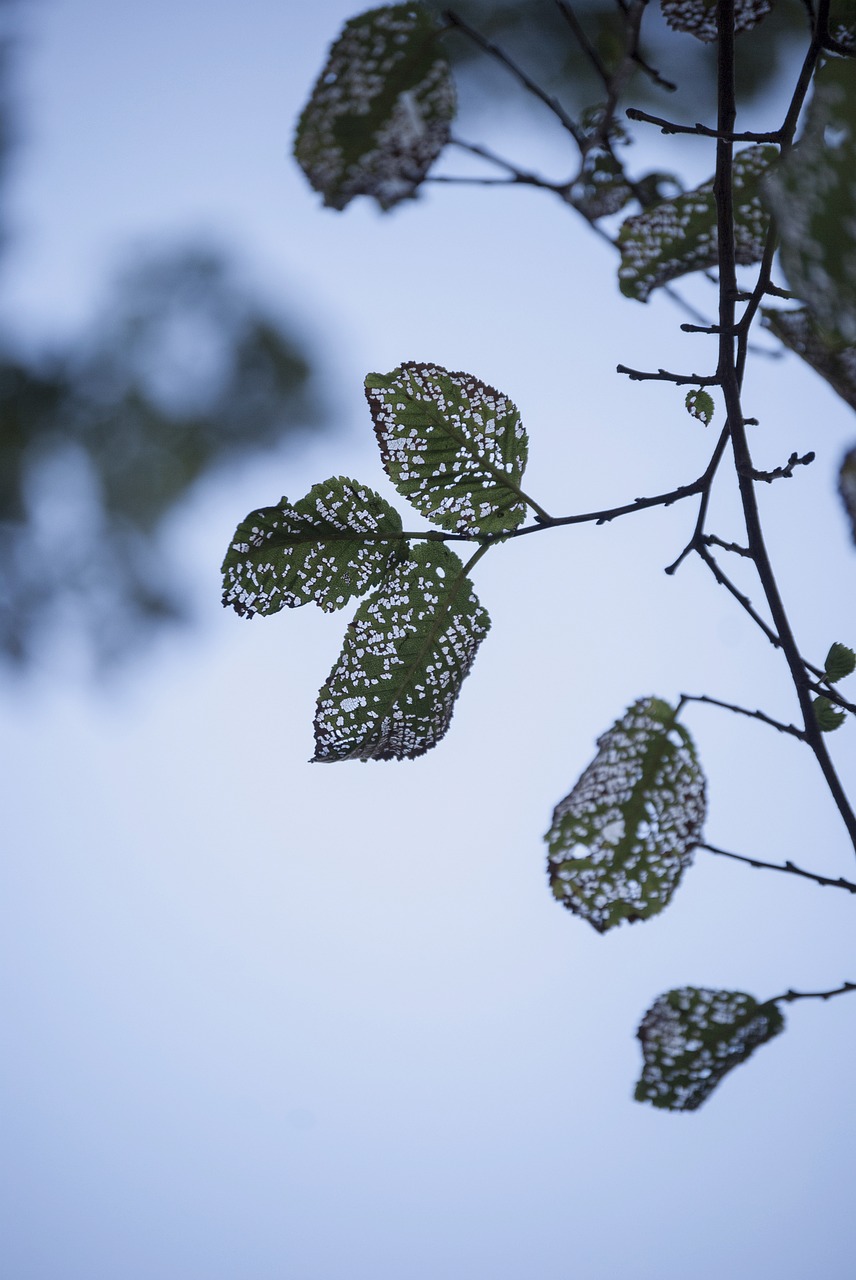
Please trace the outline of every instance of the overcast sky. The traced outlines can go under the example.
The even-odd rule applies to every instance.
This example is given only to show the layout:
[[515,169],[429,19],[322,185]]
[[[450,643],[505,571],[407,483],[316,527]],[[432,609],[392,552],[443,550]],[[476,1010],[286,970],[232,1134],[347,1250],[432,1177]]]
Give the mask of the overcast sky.
[[[602,937],[553,902],[546,885],[543,838],[553,808],[592,757],[595,740],[638,696],[704,692],[791,720],[796,714],[782,661],[698,563],[663,575],[693,528],[688,503],[599,527],[559,530],[499,547],[478,566],[476,588],[493,621],[443,744],[417,763],[311,766],[313,703],[340,647],[344,618],[307,608],[248,623],[219,608],[219,561],[246,511],[343,473],[395,497],[381,470],[361,385],[365,373],[422,358],[474,373],[515,400],[531,437],[526,489],[553,513],[598,509],[692,480],[703,470],[715,433],[690,420],[676,388],[624,382],[614,366],[699,368],[714,357],[666,299],[643,306],[618,296],[614,256],[558,201],[536,191],[438,187],[387,217],[361,201],[342,215],[323,210],[290,157],[292,127],[349,3],[43,0],[27,14],[17,76],[21,138],[9,188],[12,240],[2,277],[2,318],[32,338],[71,332],[90,314],[114,264],[138,242],[199,236],[233,248],[257,289],[305,329],[335,415],[334,430],[210,482],[173,521],[168,535],[201,619],[107,681],[87,679],[75,637],[58,634],[29,682],[4,681],[3,1051],[4,1137],[0,1271],[11,1280],[665,1280],[842,1279],[852,1274],[854,1001],[804,1002],[787,1011],[788,1030],[727,1079],[696,1115],[665,1115],[630,1100],[640,1064],[634,1028],[657,994],[684,984],[741,989],[762,998],[856,979],[850,895],[699,854],[669,909],[655,920]],[[796,361],[756,359],[746,382],[758,465],[780,466],[792,451],[817,450],[817,463],[761,495],[772,549],[803,652],[820,662],[833,639],[854,645],[853,550],[834,493],[836,466],[854,435],[852,413]],[[759,724],[700,706],[685,715],[709,779],[708,839],[731,850],[853,876],[843,831],[808,752]],[[497,111],[466,126],[562,177],[564,140]],[[711,156],[681,147],[656,163],[703,177]],[[831,741],[845,781],[856,777],[853,724]],[[716,498],[710,527],[728,539],[740,533],[731,499]]]

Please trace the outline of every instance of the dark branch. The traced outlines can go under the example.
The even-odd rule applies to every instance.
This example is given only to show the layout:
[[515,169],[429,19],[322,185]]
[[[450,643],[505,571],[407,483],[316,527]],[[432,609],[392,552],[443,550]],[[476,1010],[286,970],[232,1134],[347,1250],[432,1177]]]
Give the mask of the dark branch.
[[844,982],[840,987],[822,992],[798,992],[790,990],[783,994],[770,999],[767,1003],[792,1002],[803,999],[819,999],[825,1001],[836,996],[856,989],[856,983]]
[[834,879],[811,872],[797,866],[789,860],[781,864],[773,863],[728,851],[701,841],[696,847],[717,855],[742,862],[754,868],[770,869],[808,879],[822,886],[837,887],[845,890],[856,895],[856,884],[841,877]]
[[682,701],[702,703],[715,706],[749,718],[756,719],[780,732],[793,736],[801,740],[805,740],[805,732],[793,725],[786,724],[770,717],[760,710],[751,710],[704,695],[692,695],[680,694]]
[[711,386],[720,384],[720,376],[700,376],[696,374],[684,375],[672,373],[663,369],[654,372],[640,371],[618,364],[616,371],[627,376],[633,381],[667,381],[679,385]]
[[770,142],[778,144],[781,140],[780,132],[757,133],[753,132],[734,133],[711,128],[698,123],[691,125],[683,125],[663,119],[636,108],[629,108],[626,112],[627,117],[631,120],[653,124],[660,127],[662,133],[667,135],[686,134],[719,139],[730,143],[746,141],[751,142]]

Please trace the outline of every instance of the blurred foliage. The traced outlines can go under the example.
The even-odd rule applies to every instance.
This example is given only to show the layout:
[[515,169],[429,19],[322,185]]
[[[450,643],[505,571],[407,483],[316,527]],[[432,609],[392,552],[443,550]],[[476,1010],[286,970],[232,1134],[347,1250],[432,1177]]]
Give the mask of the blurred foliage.
[[[107,303],[89,330],[70,339],[63,349],[33,357],[0,342],[0,659],[21,670],[36,659],[43,640],[60,629],[82,634],[97,664],[115,661],[142,647],[164,621],[186,617],[187,606],[163,529],[195,484],[223,465],[324,424],[318,396],[309,396],[310,372],[304,341],[253,297],[224,252],[191,244],[134,256],[134,266],[118,275]],[[14,121],[12,81],[27,5],[20,0],[0,0],[0,183],[6,179]]]
[[[497,44],[545,88],[575,110],[604,100],[604,89],[555,0],[457,0],[452,4],[431,0],[429,6],[439,14],[451,8],[480,33]],[[670,118],[704,121],[716,99],[716,48],[687,38],[666,25],[657,0],[651,0],[642,25],[641,55],[667,80],[679,86],[670,93],[639,72],[633,79],[631,101],[652,109],[669,107]],[[771,86],[776,71],[799,51],[808,27],[804,0],[780,0],[758,30],[742,33],[737,42],[738,95],[744,104]],[[512,80],[464,34],[447,39],[445,50],[464,84],[471,80],[482,107],[494,109],[498,95],[505,99]],[[607,69],[615,69],[624,55],[625,19],[618,0],[573,0],[573,10]],[[515,91],[522,108],[544,111],[522,89]]]
[[297,342],[242,288],[224,257],[212,251],[188,247],[143,258],[117,279],[109,301],[89,334],[79,337],[65,352],[30,361],[0,352],[0,544],[4,572],[0,584],[0,652],[20,665],[30,659],[43,631],[69,615],[60,608],[73,602],[98,660],[113,660],[139,645],[159,621],[182,616],[178,584],[173,583],[162,526],[194,484],[217,467],[252,450],[273,446],[286,434],[319,421],[308,396],[309,368]]

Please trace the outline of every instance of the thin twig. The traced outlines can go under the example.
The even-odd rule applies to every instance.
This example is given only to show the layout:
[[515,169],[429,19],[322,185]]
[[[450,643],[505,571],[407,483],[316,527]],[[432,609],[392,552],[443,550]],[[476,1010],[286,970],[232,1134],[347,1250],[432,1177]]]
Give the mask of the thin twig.
[[641,371],[620,364],[616,366],[616,371],[629,377],[631,381],[667,381],[679,385],[711,386],[720,384],[720,379],[718,375],[710,376],[702,376],[695,374],[684,375],[672,373],[662,368],[655,372]]
[[794,875],[811,880],[823,886],[836,887],[846,890],[852,894],[856,894],[856,884],[841,877],[834,879],[806,870],[797,866],[789,860],[781,864],[772,863],[752,857],[727,851],[706,842],[700,842],[696,847],[717,855],[742,862],[754,868],[770,869]]
[[730,143],[745,141],[779,143],[781,139],[780,131],[761,133],[750,132],[728,133],[697,123],[690,125],[684,125],[661,118],[636,108],[628,108],[626,114],[629,119],[658,126],[663,134],[672,135],[676,134],[693,135],[724,140]]
[[793,736],[801,740],[805,740],[805,732],[794,725],[786,724],[771,717],[759,710],[752,710],[705,695],[693,695],[681,694],[681,699],[685,702],[703,703],[721,708],[746,717],[756,719],[780,732]]
[[856,989],[856,983],[845,981],[840,987],[826,991],[814,992],[798,992],[790,990],[779,996],[771,998],[767,1003],[792,1002],[803,999],[819,999],[825,1001],[836,996]]

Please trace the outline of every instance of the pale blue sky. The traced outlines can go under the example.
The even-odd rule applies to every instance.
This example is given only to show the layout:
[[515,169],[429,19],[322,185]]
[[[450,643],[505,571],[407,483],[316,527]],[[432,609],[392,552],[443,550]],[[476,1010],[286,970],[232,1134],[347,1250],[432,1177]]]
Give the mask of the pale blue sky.
[[[701,856],[661,918],[602,938],[553,903],[546,887],[543,838],[553,808],[592,756],[595,739],[637,696],[705,692],[792,718],[789,688],[768,645],[695,563],[663,575],[692,528],[689,507],[525,539],[496,551],[478,567],[476,590],[494,620],[443,744],[417,763],[310,767],[314,698],[339,649],[343,620],[306,609],[249,624],[220,610],[218,568],[232,529],[251,507],[299,495],[330,474],[351,474],[387,494],[362,393],[363,374],[416,358],[469,370],[516,400],[531,436],[527,490],[553,512],[598,508],[696,478],[712,444],[672,387],[629,385],[614,366],[700,365],[713,358],[664,300],[643,307],[618,297],[612,254],[546,194],[437,188],[386,218],[359,203],[342,216],[323,210],[289,157],[292,124],[350,3],[43,0],[31,10],[19,70],[23,139],[10,187],[14,242],[3,273],[2,319],[29,334],[64,333],[88,315],[111,266],[133,240],[201,233],[235,247],[260,290],[306,324],[327,377],[340,433],[223,476],[192,500],[169,533],[203,619],[101,689],[80,677],[74,641],[59,634],[36,681],[3,684],[6,855],[2,889],[4,1143],[0,1271],[11,1280],[646,1280],[849,1278],[853,1258],[851,1079],[856,1011],[846,999],[789,1010],[789,1027],[693,1116],[664,1115],[630,1101],[638,1070],[637,1021],[659,992],[688,983],[771,994],[854,979],[850,896]],[[852,413],[792,360],[754,364],[746,393],[762,467],[814,447],[818,462],[761,497],[803,651],[820,660],[833,639],[854,644],[853,554],[833,492],[836,464],[854,434]],[[737,850],[851,876],[845,841],[813,766],[798,743],[706,707],[686,715],[710,780],[709,840]],[[482,125],[523,159],[560,168],[560,140],[498,116]],[[856,773],[853,725],[833,741],[844,778]],[[711,527],[733,537],[733,505],[718,497]],[[705,160],[679,149],[698,177]]]

